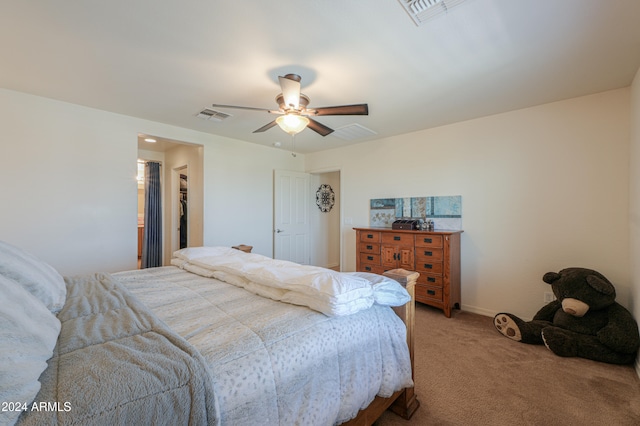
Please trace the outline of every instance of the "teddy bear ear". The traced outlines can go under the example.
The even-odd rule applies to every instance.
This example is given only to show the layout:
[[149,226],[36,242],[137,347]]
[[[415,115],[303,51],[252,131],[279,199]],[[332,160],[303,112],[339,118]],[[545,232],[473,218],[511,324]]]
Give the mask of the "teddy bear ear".
[[551,284],[557,280],[561,277],[559,273],[553,272],[547,272],[543,277],[543,281],[549,284]]
[[586,278],[587,283],[594,289],[600,293],[607,295],[615,294],[615,289],[612,284],[605,280],[595,275],[588,275]]

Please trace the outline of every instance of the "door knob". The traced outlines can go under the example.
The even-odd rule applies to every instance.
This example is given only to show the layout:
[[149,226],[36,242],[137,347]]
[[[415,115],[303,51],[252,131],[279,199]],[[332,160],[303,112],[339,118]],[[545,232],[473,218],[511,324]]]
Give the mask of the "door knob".
[[284,230],[278,229],[275,230],[277,234],[278,233],[284,232]]

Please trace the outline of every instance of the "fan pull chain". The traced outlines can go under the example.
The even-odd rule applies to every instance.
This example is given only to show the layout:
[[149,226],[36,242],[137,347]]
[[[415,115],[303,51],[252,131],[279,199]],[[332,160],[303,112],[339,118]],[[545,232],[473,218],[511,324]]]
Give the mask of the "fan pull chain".
[[292,150],[291,155],[295,158],[297,156],[295,152],[295,133],[293,133],[291,134],[292,140]]

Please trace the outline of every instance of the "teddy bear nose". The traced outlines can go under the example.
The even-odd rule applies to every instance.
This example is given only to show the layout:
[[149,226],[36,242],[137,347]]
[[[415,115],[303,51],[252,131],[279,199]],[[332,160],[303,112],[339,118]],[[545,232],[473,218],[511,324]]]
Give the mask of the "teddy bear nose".
[[580,317],[584,316],[589,309],[589,305],[579,300],[571,298],[566,298],[561,301],[562,306],[562,310],[566,313],[573,316]]

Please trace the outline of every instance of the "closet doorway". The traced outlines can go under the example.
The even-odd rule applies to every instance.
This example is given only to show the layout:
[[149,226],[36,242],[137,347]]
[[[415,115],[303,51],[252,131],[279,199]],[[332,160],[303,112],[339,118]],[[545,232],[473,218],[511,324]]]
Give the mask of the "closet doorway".
[[188,165],[174,170],[174,179],[178,179],[178,193],[176,198],[177,202],[177,211],[175,216],[178,222],[172,226],[172,229],[177,229],[178,235],[173,241],[178,241],[178,246],[174,247],[176,250],[188,247],[188,213],[189,209],[188,198]]
[[[162,162],[162,174],[161,178],[162,192],[162,227],[163,231],[162,252],[163,265],[169,265],[173,252],[181,248],[185,244],[189,246],[203,246],[203,208],[204,193],[203,189],[204,173],[204,149],[202,145],[188,143],[145,134],[138,134],[138,159]],[[139,195],[139,218],[143,209]],[[145,225],[139,219],[139,228]],[[147,142],[150,138],[156,142]]]
[[310,180],[312,205],[310,217],[311,227],[311,250],[312,264],[318,266],[340,271],[343,264],[342,258],[341,193],[341,173],[339,169],[332,170],[310,171]]

